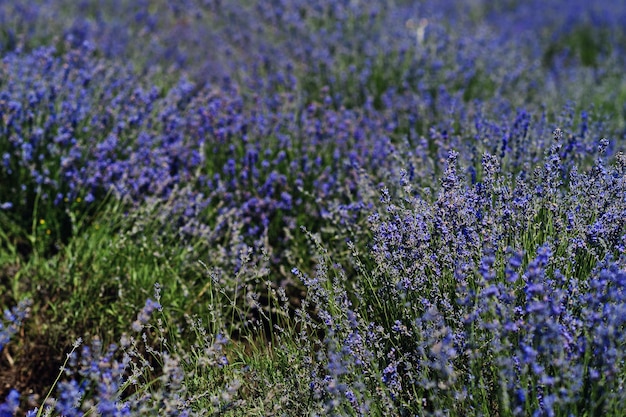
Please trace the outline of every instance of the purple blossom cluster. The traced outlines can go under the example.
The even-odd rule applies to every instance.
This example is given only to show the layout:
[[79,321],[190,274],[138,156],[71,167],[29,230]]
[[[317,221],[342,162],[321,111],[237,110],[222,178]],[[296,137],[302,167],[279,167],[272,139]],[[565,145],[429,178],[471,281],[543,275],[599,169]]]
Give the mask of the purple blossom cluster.
[[[302,104],[293,93],[281,93],[269,97],[251,96],[235,88],[196,84],[183,80],[166,91],[140,82],[128,67],[110,66],[86,46],[57,57],[54,49],[39,49],[31,53],[12,53],[5,57],[4,111],[4,129],[9,140],[1,145],[3,190],[2,212],[27,230],[42,212],[58,213],[47,221],[49,233],[62,242],[71,234],[67,209],[87,210],[108,196],[136,203],[152,197],[168,200],[173,189],[186,188],[186,194],[170,215],[179,227],[191,234],[206,233],[196,222],[215,223],[209,217],[234,211],[241,220],[242,236],[250,236],[250,242],[269,232],[272,241],[290,245],[282,230],[296,230],[300,222],[314,229],[332,209],[339,207],[346,223],[359,217],[360,208],[371,204],[358,189],[365,169],[370,182],[379,183],[398,173],[398,159],[404,164],[410,181],[428,183],[444,168],[445,156],[452,149],[462,150],[470,169],[479,169],[481,151],[507,156],[506,161],[519,170],[526,163],[536,163],[545,144],[544,139],[551,126],[545,114],[533,124],[531,111],[501,108],[498,120],[484,104],[463,101],[463,91],[451,93],[440,87],[436,99],[425,89],[423,94],[388,92],[382,97],[389,108],[378,109],[373,98],[359,108],[336,107],[342,98],[334,97],[330,88],[321,88],[318,99]],[[560,149],[560,157],[579,158],[591,149],[599,138],[612,131],[613,127],[582,112],[565,107],[562,120],[570,141]],[[434,123],[425,131],[425,124],[456,107],[458,120]],[[423,115],[412,115],[414,109],[427,109]]]
[[[592,5],[580,0],[563,7],[557,2],[546,5],[538,1],[500,5],[482,1],[469,4],[460,0],[391,4],[386,0],[357,3],[350,1],[263,1],[253,3],[188,0],[182,3],[163,0],[157,2],[116,0],[105,5],[89,0],[77,4],[67,0],[48,0],[26,5],[5,4],[0,7],[0,20],[6,29],[0,43],[3,51],[28,50],[53,43],[62,50],[91,45],[103,56],[110,59],[132,60],[143,71],[173,73],[184,71],[196,82],[236,82],[258,91],[272,93],[297,89],[316,92],[323,86],[331,86],[333,99],[361,105],[371,94],[380,106],[388,89],[413,90],[422,85],[434,94],[440,86],[464,89],[464,99],[483,98],[496,91],[515,92],[520,101],[546,94],[558,83],[560,89],[574,78],[585,76],[577,64],[596,68],[602,59],[619,59],[623,37],[624,10],[608,0],[597,1]],[[541,71],[537,63],[545,62],[548,71]],[[600,71],[594,71],[597,79],[607,76]],[[539,17],[534,14],[539,7],[545,10]],[[211,51],[207,54],[206,46],[210,39]]]
[[[384,13],[384,3],[368,2],[367,7],[356,7],[350,2],[320,2],[314,5],[301,2],[274,2],[243,9],[237,4],[189,2],[183,7],[170,3],[157,15],[144,2],[119,2],[100,9],[85,1],[77,19],[62,19],[53,3],[2,9],[7,21],[14,18],[35,31],[42,21],[58,20],[67,44],[56,50],[30,50],[24,44],[35,35],[17,41],[6,59],[5,118],[12,146],[3,150],[3,165],[13,198],[0,201],[4,210],[34,211],[36,194],[57,204],[67,200],[96,201],[112,189],[119,195],[166,194],[179,183],[196,182],[200,170],[212,187],[199,189],[200,210],[218,198],[232,200],[232,191],[212,197],[208,195],[229,186],[264,191],[260,195],[237,201],[250,212],[250,234],[267,227],[273,211],[292,211],[298,204],[297,188],[311,185],[302,178],[291,178],[288,169],[301,171],[304,177],[324,179],[317,184],[324,199],[342,178],[337,163],[369,165],[377,169],[394,148],[385,142],[404,142],[408,136],[409,152],[439,142],[453,141],[463,134],[458,125],[475,125],[482,142],[491,139],[485,130],[502,137],[502,152],[509,148],[509,127],[500,125],[501,114],[511,114],[519,103],[537,102],[532,97],[506,94],[512,90],[546,95],[549,74],[535,66],[537,56],[503,42],[505,34],[464,36],[463,30],[472,30],[476,24],[464,23],[457,34],[445,28],[442,13],[424,4]],[[93,57],[97,55],[113,58],[129,47],[135,35],[147,36],[167,61],[172,62],[170,41],[189,46],[203,44],[200,39],[220,39],[214,44],[227,50],[215,53],[210,65],[224,65],[228,74],[247,72],[248,79],[258,83],[269,77],[283,77],[285,86],[268,90],[236,82],[226,89],[216,88],[193,76],[193,82],[182,81],[167,91],[137,80],[129,68]],[[298,147],[303,135],[314,134],[320,140],[348,135],[344,149],[331,143],[327,152],[318,152],[316,141]],[[409,30],[419,23],[397,22],[403,17],[431,17],[418,44]],[[420,154],[421,166],[438,165],[455,143],[444,143],[436,155]],[[213,139],[227,144],[231,156],[223,160],[206,161],[224,148],[211,143]],[[473,99],[493,99],[495,108],[475,107]],[[442,8],[448,19],[455,19],[455,1]],[[305,83],[322,73],[328,74],[311,89]],[[555,23],[551,20],[534,25],[524,33]],[[304,89],[309,94],[299,99],[292,91]],[[388,78],[387,66],[398,67],[397,73]],[[316,63],[305,72],[299,71],[303,63]],[[606,17],[609,27],[615,23],[615,14]],[[263,92],[263,101],[246,91]],[[270,65],[261,75],[258,62]],[[394,45],[387,53],[375,46]],[[217,75],[219,71],[202,69],[202,73]],[[482,118],[496,119],[496,127]],[[382,169],[393,169],[393,160]],[[492,52],[486,61],[485,48]],[[285,161],[278,169],[271,165]],[[235,50],[252,51],[243,55]]]
[[[221,334],[214,336],[205,333],[202,338],[203,344],[190,352],[181,352],[179,346],[168,346],[164,337],[165,325],[160,318],[156,320],[150,316],[157,309],[161,308],[159,302],[148,298],[143,309],[138,313],[136,322],[139,326],[133,325],[131,334],[124,334],[118,342],[106,346],[99,337],[94,337],[88,345],[80,339],[75,342],[62,367],[56,381],[44,403],[25,414],[31,416],[44,415],[82,416],[94,413],[101,416],[157,415],[186,416],[197,414],[192,407],[196,399],[222,392],[223,396],[215,401],[216,407],[227,407],[229,393],[237,390],[237,382],[233,380],[221,387],[222,380],[215,380],[215,392],[189,392],[184,380],[193,376],[193,370],[187,366],[192,355],[202,354],[203,360],[209,366],[223,367],[229,364],[222,351],[228,340]],[[0,416],[14,416],[20,409],[20,394],[13,389],[0,407]],[[190,321],[190,328],[198,330],[198,324]],[[50,395],[53,389],[57,395]]]
[[[10,220],[26,229],[44,213],[57,215],[45,220],[59,241],[69,238],[67,209],[89,210],[109,196],[135,205],[151,197],[167,201],[175,189],[187,190],[172,209],[171,218],[188,234],[206,233],[197,223],[215,221],[205,217],[235,210],[244,236],[259,237],[269,230],[296,229],[296,216],[308,215],[317,220],[327,210],[323,201],[339,199],[347,204],[359,200],[357,183],[360,166],[369,166],[374,175],[386,175],[394,149],[390,136],[394,128],[374,109],[357,110],[335,109],[329,104],[312,103],[303,108],[298,107],[292,94],[278,95],[267,99],[249,98],[236,90],[197,85],[183,80],[164,93],[157,88],[144,86],[125,68],[109,67],[84,46],[60,57],[51,49],[40,49],[30,54],[16,53],[5,56],[4,129],[9,140],[2,144],[3,163],[0,171],[4,196],[3,212]],[[280,235],[271,238],[280,245]]]
[[[4,309],[3,321],[0,321],[0,352],[2,352],[11,339],[20,329],[25,319],[27,319],[30,313],[30,308],[33,303],[29,300],[24,300],[12,309]],[[3,403],[0,404],[0,416],[5,417],[13,416],[19,408],[19,392],[12,388],[8,393]]]
[[18,332],[24,320],[29,316],[32,303],[30,300],[24,300],[19,303],[12,309],[5,309],[3,313],[3,322],[0,322],[0,351],[2,351],[6,344],[10,341],[11,337]]
[[[552,144],[532,173],[519,172],[515,177],[501,167],[502,158],[484,153],[481,165],[483,176],[478,183],[458,171],[458,153],[451,152],[436,191],[405,188],[404,196],[391,196],[387,189],[382,190],[381,203],[370,217],[373,239],[368,253],[354,253],[358,273],[352,298],[345,291],[343,271],[323,258],[314,278],[293,270],[309,288],[309,300],[319,308],[320,325],[325,329],[323,367],[312,374],[312,389],[336,411],[355,404],[386,403],[400,414],[439,415],[444,409],[455,415],[481,415],[489,410],[504,410],[511,415],[536,415],[579,414],[587,410],[614,414],[624,406],[623,380],[624,307],[626,219],[624,157],[620,152],[612,165],[606,163],[607,140],[601,141],[594,164],[580,172],[575,164],[568,171],[561,155],[562,132],[556,129]],[[367,412],[356,408],[352,411],[365,416]],[[383,392],[374,381],[383,382]]]
[[[114,1],[104,5],[91,1],[85,1],[78,4],[59,0],[19,6],[8,4],[0,8],[0,19],[7,28],[2,44],[3,50],[29,49],[51,39],[65,48],[79,47],[86,43],[97,45],[99,52],[107,58],[137,59],[139,66],[145,68],[158,67],[167,72],[183,70],[193,75],[194,79],[204,81],[239,80],[251,85],[261,86],[266,83],[276,86],[290,87],[293,69],[318,61],[321,65],[330,63],[335,56],[354,47],[366,52],[365,41],[381,31],[383,1],[359,6],[347,1],[335,2],[325,1],[312,4],[302,1],[264,1],[253,4],[192,0],[181,2]],[[212,40],[211,57],[207,57],[205,46],[208,39]],[[369,32],[360,31],[362,25],[367,25]],[[311,68],[311,74],[318,69]]]

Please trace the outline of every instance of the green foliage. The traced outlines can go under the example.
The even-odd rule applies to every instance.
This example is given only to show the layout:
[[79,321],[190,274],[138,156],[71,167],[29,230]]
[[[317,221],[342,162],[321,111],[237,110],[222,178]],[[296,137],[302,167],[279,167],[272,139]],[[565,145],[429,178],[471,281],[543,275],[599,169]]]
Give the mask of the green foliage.
[[578,60],[584,67],[596,67],[600,64],[600,60],[611,54],[611,44],[609,41],[609,32],[600,27],[596,27],[589,24],[580,24],[550,43],[549,43],[544,52],[543,61],[544,65],[548,66],[552,66],[556,57],[561,54],[565,54],[566,57],[573,60]]

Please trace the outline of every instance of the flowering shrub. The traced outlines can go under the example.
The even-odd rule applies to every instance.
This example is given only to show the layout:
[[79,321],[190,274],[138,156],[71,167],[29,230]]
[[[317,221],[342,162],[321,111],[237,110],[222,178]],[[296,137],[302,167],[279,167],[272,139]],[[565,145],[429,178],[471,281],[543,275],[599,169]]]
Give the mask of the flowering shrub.
[[[561,138],[557,133],[556,142],[546,154],[544,163],[527,180],[502,176],[496,159],[486,154],[483,160],[484,180],[470,188],[455,171],[456,155],[451,153],[438,195],[431,201],[418,196],[401,205],[383,194],[385,211],[372,217],[375,236],[371,254],[374,268],[364,270],[364,315],[386,333],[377,336],[388,348],[375,350],[390,394],[402,409],[408,403],[412,412],[454,409],[458,414],[479,413],[481,408],[506,410],[514,415],[527,415],[537,410],[550,416],[556,410],[573,412],[604,407],[615,412],[622,406],[619,372],[613,359],[614,348],[624,330],[619,310],[624,304],[620,289],[624,271],[623,244],[626,228],[623,222],[609,213],[624,212],[623,201],[611,193],[624,194],[622,154],[614,166],[606,167],[600,159],[587,173],[571,172],[568,186],[562,179],[563,166],[557,154]],[[582,192],[598,197],[599,206],[588,201],[586,214],[577,214]],[[609,221],[598,226],[607,240],[601,243],[593,237],[592,217]],[[566,219],[581,218],[592,216],[578,228]],[[602,376],[602,393],[590,379]],[[601,336],[610,327],[611,336]],[[594,320],[608,324],[599,326]]]

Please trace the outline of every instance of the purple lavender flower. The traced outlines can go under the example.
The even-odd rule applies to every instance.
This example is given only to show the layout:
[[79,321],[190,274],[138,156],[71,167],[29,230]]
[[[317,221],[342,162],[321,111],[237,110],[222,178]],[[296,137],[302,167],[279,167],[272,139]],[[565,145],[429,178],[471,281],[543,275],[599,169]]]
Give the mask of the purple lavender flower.
[[10,417],[15,416],[19,407],[19,403],[20,395],[18,391],[14,389],[12,389],[7,396],[4,403],[0,404],[0,417]]
[[10,340],[13,335],[18,332],[24,320],[29,316],[32,303],[30,300],[23,300],[11,309],[5,309],[3,313],[3,319],[4,323],[0,321],[0,352]]
[[154,310],[161,310],[162,307],[159,303],[154,301],[150,298],[148,298],[142,310],[138,313],[137,318],[132,324],[132,329],[136,332],[140,332],[145,324],[150,320],[151,315]]

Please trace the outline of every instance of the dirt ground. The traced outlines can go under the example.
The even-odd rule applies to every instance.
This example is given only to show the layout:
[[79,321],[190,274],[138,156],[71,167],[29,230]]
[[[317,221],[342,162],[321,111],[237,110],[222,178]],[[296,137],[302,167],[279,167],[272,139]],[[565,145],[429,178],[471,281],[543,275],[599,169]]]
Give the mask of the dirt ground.
[[49,346],[33,343],[29,343],[15,338],[5,346],[0,357],[0,403],[5,398],[11,389],[15,389],[20,393],[23,404],[31,409],[39,405],[40,401],[45,397],[50,387],[58,375],[61,364],[61,355]]

